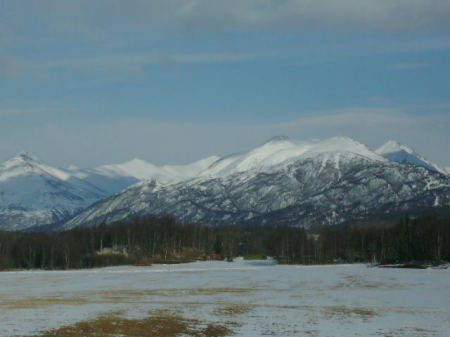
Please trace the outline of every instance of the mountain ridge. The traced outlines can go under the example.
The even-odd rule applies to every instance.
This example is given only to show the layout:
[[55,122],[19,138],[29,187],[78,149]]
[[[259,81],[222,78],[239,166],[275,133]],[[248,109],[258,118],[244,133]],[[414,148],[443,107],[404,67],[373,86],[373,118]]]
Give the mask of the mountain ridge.
[[[387,206],[387,212],[412,207],[414,194],[426,200],[424,207],[446,206],[448,196],[448,173],[413,150],[397,142],[391,141],[374,151],[363,144],[348,137],[334,137],[329,139],[300,141],[281,136],[277,136],[248,151],[223,157],[211,156],[186,165],[169,165],[157,166],[138,158],[124,163],[105,165],[91,169],[80,169],[73,166],[66,169],[60,169],[41,162],[38,158],[28,153],[20,153],[0,165],[0,228],[17,230],[57,222],[59,227],[66,229],[79,225],[95,225],[103,221],[109,222],[151,212],[157,213],[173,213],[185,221],[196,221],[214,224],[236,222],[269,221],[277,216],[291,220],[285,222],[295,226],[296,216],[307,227],[315,222],[337,224],[351,217],[359,218]],[[381,185],[395,197],[380,194],[378,189],[365,187],[362,181],[367,185]],[[375,195],[385,201],[379,202],[359,201]],[[400,152],[408,154],[407,160],[389,155]],[[360,191],[358,197],[351,196],[354,187]],[[346,181],[347,192],[343,194],[343,187],[338,184]],[[402,174],[415,178],[416,182],[402,178]],[[336,199],[334,193],[339,193],[341,200]],[[317,206],[322,203],[329,205],[324,208]],[[388,207],[389,201],[395,204]],[[317,217],[314,212],[323,214]]]
[[[83,209],[102,199],[106,198],[140,181],[139,177],[157,180],[162,183],[184,179],[182,168],[186,168],[185,176],[194,175],[209,165],[217,157],[209,157],[185,166],[171,166],[159,167],[141,160],[136,160],[120,164],[107,165],[92,169],[80,169],[74,166],[64,169],[57,168],[44,163],[35,156],[27,152],[22,152],[0,164],[0,229],[13,230],[23,230],[35,226],[44,226],[67,219]],[[153,169],[145,172],[142,166]],[[167,172],[165,176],[159,172]]]
[[[82,225],[93,226],[143,215],[169,213],[186,222],[198,222],[211,225],[250,222],[260,219],[262,225],[279,213],[278,221],[284,217],[283,224],[307,227],[318,224],[337,225],[351,218],[361,219],[376,211],[391,212],[405,210],[419,204],[424,207],[431,206],[447,206],[450,201],[450,177],[421,166],[403,164],[389,160],[372,151],[364,145],[347,137],[336,137],[324,141],[296,142],[285,138],[268,142],[250,151],[219,160],[194,179],[164,185],[154,181],[136,184],[82,212],[62,225],[62,230]],[[289,154],[284,153],[288,148]]]

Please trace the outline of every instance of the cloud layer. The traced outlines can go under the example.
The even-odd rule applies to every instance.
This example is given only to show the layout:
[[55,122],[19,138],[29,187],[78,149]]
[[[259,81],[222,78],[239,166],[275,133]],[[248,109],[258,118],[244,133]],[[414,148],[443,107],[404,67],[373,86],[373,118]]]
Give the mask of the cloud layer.
[[190,30],[233,30],[308,29],[354,29],[370,31],[421,31],[435,31],[448,32],[450,28],[448,17],[450,10],[450,3],[445,0],[338,0],[243,0],[133,0],[125,1],[117,0],[77,1],[43,0],[38,2],[20,1],[22,5],[38,13],[51,13],[51,24],[57,23],[59,28],[90,34],[94,33],[99,34],[105,33],[111,21],[126,26],[130,24],[143,26],[164,27],[175,27]]
[[[23,148],[59,165],[74,163],[85,167],[139,157],[157,163],[183,163],[213,154],[222,155],[250,148],[275,135],[284,134],[299,139],[347,135],[375,147],[392,138],[410,145],[439,163],[449,165],[450,128],[448,99],[449,85],[448,79],[450,44],[450,0],[96,0],[65,1],[59,0],[4,0],[0,6],[0,154],[2,160]],[[336,109],[343,106],[359,106],[358,108]]]

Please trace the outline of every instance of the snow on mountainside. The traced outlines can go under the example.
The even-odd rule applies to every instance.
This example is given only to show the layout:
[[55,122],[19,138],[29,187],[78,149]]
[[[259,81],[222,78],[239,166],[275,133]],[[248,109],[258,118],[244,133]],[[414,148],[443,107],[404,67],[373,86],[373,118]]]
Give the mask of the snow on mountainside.
[[38,225],[44,225],[64,220],[95,202],[99,200],[114,194],[143,179],[150,179],[162,184],[191,178],[214,162],[219,157],[210,157],[185,166],[168,166],[158,167],[144,161],[136,159],[122,164],[108,165],[92,169],[80,169],[74,166],[64,169],[55,168],[42,162],[35,157],[27,153],[21,153],[0,165],[0,229],[19,230]]
[[21,153],[0,165],[0,229],[19,230],[35,225],[49,224],[66,218],[105,196],[103,192],[94,186],[90,186],[80,180],[74,178],[65,171],[52,167],[40,161],[35,157],[27,153]]
[[122,164],[107,165],[96,168],[92,171],[105,176],[127,176],[132,177],[138,180],[155,180],[161,183],[167,183],[189,179],[197,175],[203,170],[207,168],[220,157],[212,156],[187,165],[175,165],[157,166],[139,159],[135,159]]
[[409,148],[393,141],[389,142],[374,152],[364,145],[347,137],[337,137],[325,140],[298,141],[283,137],[275,137],[258,147],[247,152],[223,157],[209,157],[187,165],[173,165],[157,166],[142,160],[136,159],[120,164],[106,165],[91,169],[81,169],[74,167],[59,169],[46,164],[29,154],[22,153],[0,165],[0,228],[16,230],[58,222],[63,229],[81,225],[95,225],[103,221],[110,222],[144,214],[172,213],[183,221],[195,221],[213,225],[231,222],[252,222],[262,224],[271,221],[293,225],[309,226],[315,223],[336,224],[352,218],[364,218],[375,212],[387,212],[407,210],[417,207],[449,206],[450,175],[443,176],[444,169],[430,162]]
[[418,206],[425,207],[450,205],[450,177],[419,166],[401,164],[385,159],[362,144],[347,137],[337,137],[322,141],[299,142],[284,138],[276,138],[247,153],[225,157],[215,162],[193,179],[163,185],[154,181],[137,183],[120,193],[90,207],[65,223],[61,228],[72,228],[78,226],[89,226],[121,220],[136,216],[151,214],[169,213],[186,222],[193,221],[213,225],[236,222],[250,222],[261,224],[272,222],[290,225],[309,226],[315,224],[338,224],[350,219],[364,218],[376,212],[404,211]]
[[105,195],[105,197],[116,193],[139,181],[140,180],[136,178],[128,175],[123,175],[118,174],[114,175],[110,174],[106,174],[96,169],[80,169],[74,166],[71,166],[64,171],[71,175],[71,179],[79,180],[86,184],[90,186],[94,186],[102,191]]
[[92,169],[80,169],[76,167],[70,167],[66,170],[69,174],[90,184],[96,186],[110,195],[117,193],[125,188],[142,180],[153,180],[163,184],[171,183],[188,179],[195,177],[202,171],[209,167],[213,162],[220,158],[212,156],[187,165],[173,165],[157,166],[140,159],[134,159],[125,163],[105,165]]
[[206,170],[201,172],[201,176],[222,177],[241,172],[261,172],[276,167],[280,164],[287,164],[300,158],[308,158],[313,157],[321,153],[341,151],[358,155],[377,161],[384,161],[382,157],[376,154],[364,145],[348,137],[336,137],[322,141],[298,141],[292,140],[286,137],[275,137],[262,145],[246,153],[225,157],[215,162]]
[[439,172],[443,174],[448,174],[447,170],[438,166],[438,165],[429,161],[425,158],[417,153],[412,149],[395,141],[389,141],[374,152],[388,159],[399,163],[406,164],[421,166],[434,171]]

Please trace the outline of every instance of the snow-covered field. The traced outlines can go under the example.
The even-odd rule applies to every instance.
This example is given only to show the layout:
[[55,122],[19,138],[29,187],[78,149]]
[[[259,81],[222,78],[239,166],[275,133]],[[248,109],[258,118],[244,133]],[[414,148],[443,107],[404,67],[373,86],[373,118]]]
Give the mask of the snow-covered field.
[[219,322],[230,327],[237,336],[335,336],[339,337],[362,336],[450,336],[450,270],[420,270],[367,268],[363,265],[299,266],[276,265],[269,261],[257,261],[247,262],[240,259],[234,262],[199,262],[176,265],[157,265],[149,267],[117,267],[89,270],[67,271],[25,271],[0,273],[0,337],[36,334],[41,331],[93,318],[108,312],[118,312],[125,317],[141,317],[163,312],[187,318],[195,318],[207,323]]

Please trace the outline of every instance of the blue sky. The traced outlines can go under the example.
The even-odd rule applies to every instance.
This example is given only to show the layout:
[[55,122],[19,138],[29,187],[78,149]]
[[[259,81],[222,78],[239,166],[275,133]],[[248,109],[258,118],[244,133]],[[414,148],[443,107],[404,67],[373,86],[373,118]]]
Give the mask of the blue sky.
[[222,155],[250,148],[275,135],[284,134],[298,139],[321,138],[343,135],[352,137],[375,148],[391,138],[405,143],[440,165],[450,164],[450,2],[438,0],[325,0],[321,1],[303,0],[197,0],[123,1],[115,0],[47,1],[0,0],[0,161],[24,149],[53,164],[63,166],[73,163],[84,168],[138,157],[157,164],[189,162],[213,154]]

